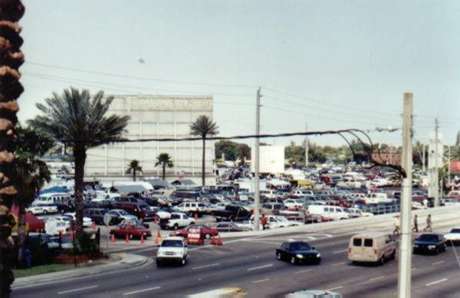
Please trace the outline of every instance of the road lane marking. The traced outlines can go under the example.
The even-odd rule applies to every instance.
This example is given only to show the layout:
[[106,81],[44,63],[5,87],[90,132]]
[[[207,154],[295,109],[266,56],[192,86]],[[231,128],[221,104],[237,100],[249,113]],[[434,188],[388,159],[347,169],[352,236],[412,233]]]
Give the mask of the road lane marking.
[[444,282],[448,280],[447,278],[444,278],[442,279],[428,283],[426,285],[427,287],[431,286]]
[[252,267],[247,269],[248,272],[256,270],[258,270],[272,267],[273,266],[272,262],[271,264],[261,265],[262,266]]
[[212,263],[214,264],[210,264],[201,266],[193,267],[192,270],[196,270],[208,268],[213,267],[219,266],[222,264],[218,263]]
[[325,290],[327,291],[332,291],[336,290],[341,289],[344,287],[342,286],[338,286],[333,288],[327,289]]
[[335,263],[331,265],[333,266],[337,266],[344,265],[347,263],[345,262],[338,262],[340,263]]
[[295,274],[298,274],[305,273],[313,271],[313,269],[306,269],[304,270],[296,271]]
[[334,251],[333,254],[341,254],[348,251],[348,249],[344,249],[342,250]]
[[385,276],[378,276],[376,277],[370,278],[369,281],[376,281],[381,279],[385,279]]
[[432,263],[433,266],[438,265],[445,263],[445,261],[440,261]]
[[265,279],[257,280],[251,282],[255,284],[265,282],[271,280],[268,278]]
[[72,289],[63,291],[56,293],[59,295],[69,294],[70,293],[82,291],[96,288],[99,286],[97,285],[91,285],[93,286],[89,286],[80,288]]
[[128,296],[140,293],[151,291],[157,290],[161,288],[162,287],[157,286],[157,287],[148,288],[134,291],[124,293],[123,296]]

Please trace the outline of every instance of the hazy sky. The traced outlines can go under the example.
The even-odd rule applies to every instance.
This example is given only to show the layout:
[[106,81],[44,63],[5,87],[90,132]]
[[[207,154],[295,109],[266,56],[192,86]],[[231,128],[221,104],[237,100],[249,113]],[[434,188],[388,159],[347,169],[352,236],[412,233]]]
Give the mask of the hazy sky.
[[[251,134],[255,128],[255,97],[257,86],[262,86],[262,132],[287,132],[304,130],[307,121],[310,130],[340,129],[353,127],[371,129],[377,126],[401,127],[402,95],[406,90],[414,93],[416,139],[426,140],[433,129],[435,116],[440,118],[441,132],[448,143],[453,143],[455,133],[460,127],[460,1],[288,1],[211,0],[207,1],[101,0],[64,1],[60,0],[24,0],[27,11],[21,22],[25,41],[23,48],[27,61],[21,69],[26,90],[20,100],[21,105],[20,120],[35,116],[35,103],[69,86],[104,90],[110,94],[214,94],[215,119],[222,135]],[[400,142],[400,133],[372,135],[375,141]],[[315,137],[314,142],[343,144],[339,137]],[[286,139],[271,142],[285,143]]]

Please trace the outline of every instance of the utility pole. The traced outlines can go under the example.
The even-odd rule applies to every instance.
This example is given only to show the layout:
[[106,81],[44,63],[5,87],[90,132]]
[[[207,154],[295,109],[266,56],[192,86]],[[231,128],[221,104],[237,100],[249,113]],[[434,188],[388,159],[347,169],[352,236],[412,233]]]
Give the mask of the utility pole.
[[435,162],[434,183],[434,204],[435,208],[440,206],[439,197],[439,146],[439,133],[438,135],[439,127],[439,122],[437,117],[435,120]]
[[[309,143],[308,138],[309,137],[305,136],[305,167],[308,167],[309,163]],[[305,132],[309,131],[308,130],[308,125],[306,122],[305,127]]]
[[254,160],[254,169],[255,175],[254,179],[255,185],[255,195],[254,218],[254,230],[260,230],[260,192],[259,169],[259,155],[260,153],[259,148],[260,122],[260,106],[261,108],[260,100],[262,96],[261,93],[261,88],[259,87],[257,91],[256,98],[256,137],[255,141]]
[[424,144],[422,144],[422,173],[425,173],[426,169],[426,162],[425,164],[426,156],[426,149]]
[[452,146],[448,145],[448,164],[447,162],[448,169],[447,167],[448,173],[448,179],[447,184],[448,182],[448,187],[450,187],[451,183],[451,147]]
[[411,298],[411,269],[412,247],[411,215],[412,201],[412,131],[413,121],[412,117],[413,109],[413,93],[404,93],[403,116],[402,149],[402,167],[407,175],[402,182],[401,213],[400,222],[401,230],[400,252],[399,267],[398,290],[398,298]]

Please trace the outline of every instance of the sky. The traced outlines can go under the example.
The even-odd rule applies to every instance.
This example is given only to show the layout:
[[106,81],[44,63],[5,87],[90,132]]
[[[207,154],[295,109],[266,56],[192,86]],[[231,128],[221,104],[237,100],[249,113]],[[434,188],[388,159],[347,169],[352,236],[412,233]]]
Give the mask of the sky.
[[[414,93],[414,139],[427,142],[434,128],[434,119],[438,116],[444,143],[453,144],[460,125],[460,1],[426,1],[280,0],[182,0],[155,1],[151,0],[85,0],[73,1],[51,0],[23,0],[27,12],[21,21],[26,61],[21,70],[25,91],[21,97],[19,118],[22,122],[37,115],[36,103],[71,86],[114,94],[198,94],[214,96],[214,118],[220,129],[220,135],[253,134],[255,130],[256,90],[262,88],[261,133],[273,133],[304,131],[307,126],[310,131],[351,128],[402,127],[403,92]],[[371,133],[374,142],[401,143],[401,133]],[[312,137],[311,141],[321,144],[342,145],[344,141],[336,136]],[[269,144],[285,144],[293,139],[270,139]]]

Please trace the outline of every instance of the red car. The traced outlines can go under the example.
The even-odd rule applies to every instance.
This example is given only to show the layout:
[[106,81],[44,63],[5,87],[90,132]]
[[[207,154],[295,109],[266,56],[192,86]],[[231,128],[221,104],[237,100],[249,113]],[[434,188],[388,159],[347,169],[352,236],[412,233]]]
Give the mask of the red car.
[[151,236],[151,233],[149,229],[140,223],[135,223],[129,222],[127,223],[122,223],[115,228],[110,231],[110,234],[115,236],[115,238],[125,238],[127,234],[129,238],[141,238],[142,235],[146,238]]
[[180,236],[186,238],[188,237],[188,233],[189,229],[200,229],[201,239],[208,239],[210,238],[218,235],[218,231],[215,227],[211,227],[204,225],[191,225],[186,228],[177,231],[175,235]]

